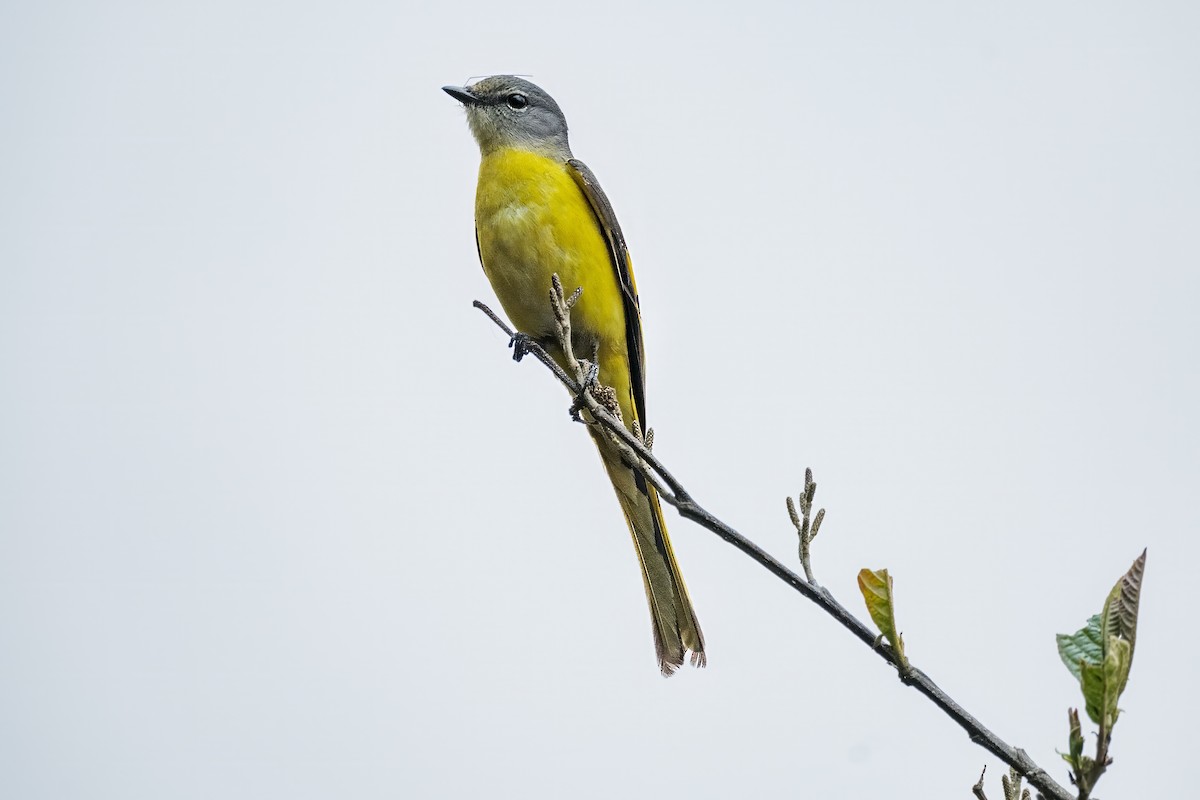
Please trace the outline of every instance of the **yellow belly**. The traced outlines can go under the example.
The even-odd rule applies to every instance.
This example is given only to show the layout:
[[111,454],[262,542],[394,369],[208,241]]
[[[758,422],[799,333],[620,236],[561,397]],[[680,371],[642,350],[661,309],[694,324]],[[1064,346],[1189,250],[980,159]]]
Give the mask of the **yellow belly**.
[[587,200],[562,163],[527,151],[509,149],[491,153],[481,162],[476,201],[476,224],[482,266],[505,312],[517,329],[538,338],[553,335],[554,321],[549,302],[550,276],[557,272],[568,294],[580,285],[585,289],[571,316],[576,345],[585,347],[577,356],[591,358],[591,342],[600,347],[601,381],[617,389],[627,425],[632,419],[629,397],[629,370],[625,339],[625,312],[617,278],[595,216]]

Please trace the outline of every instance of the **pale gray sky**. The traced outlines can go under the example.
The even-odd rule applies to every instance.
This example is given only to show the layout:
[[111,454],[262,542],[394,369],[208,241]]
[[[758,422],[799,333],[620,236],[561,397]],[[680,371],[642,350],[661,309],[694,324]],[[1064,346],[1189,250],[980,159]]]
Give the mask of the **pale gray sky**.
[[669,513],[668,521],[710,648],[710,668],[663,681],[655,667],[644,597],[621,514],[583,430],[567,420],[567,397],[536,364],[511,364],[502,337],[469,303],[491,294],[476,260],[471,221],[477,153],[459,108],[438,87],[498,71],[529,74],[561,102],[576,151],[604,182],[632,246],[645,318],[649,408],[660,454],[702,502],[776,555],[795,560],[783,499],[813,466],[828,515],[816,548],[817,577],[857,610],[856,570],[890,567],[910,657],[979,717],[1065,782],[1066,708],[1081,701],[1052,636],[1079,627],[1144,545],[1150,552],[1137,655],[1102,797],[1170,797],[1190,785],[1197,655],[1188,590],[1199,560],[1200,365],[1200,13],[1192,3],[824,4],[785,3],[512,3],[6,4],[0,20],[0,798],[744,797],[966,798],[982,764],[1001,767],[831,621],[718,539]]

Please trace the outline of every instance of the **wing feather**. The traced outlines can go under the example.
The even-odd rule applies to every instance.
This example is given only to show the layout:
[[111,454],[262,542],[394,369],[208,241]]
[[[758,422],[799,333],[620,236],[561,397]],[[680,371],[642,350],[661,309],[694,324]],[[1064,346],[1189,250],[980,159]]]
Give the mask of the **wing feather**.
[[610,261],[616,274],[621,291],[625,318],[626,340],[634,402],[642,428],[646,428],[644,350],[638,297],[629,254],[622,232],[611,204],[593,172],[582,162],[577,159],[571,159],[566,162],[569,172],[586,197],[595,215],[608,247]]

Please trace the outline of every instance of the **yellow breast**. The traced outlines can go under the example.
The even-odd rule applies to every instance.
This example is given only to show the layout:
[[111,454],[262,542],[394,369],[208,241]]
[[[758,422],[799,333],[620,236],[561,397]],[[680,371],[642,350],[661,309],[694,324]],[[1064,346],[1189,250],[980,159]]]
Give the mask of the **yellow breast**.
[[530,152],[510,149],[489,153],[481,163],[476,201],[476,222],[482,266],[509,318],[520,331],[540,336],[553,332],[553,318],[548,299],[551,273],[558,273],[568,292],[581,285],[585,290],[572,315],[573,327],[610,347],[624,349],[624,313],[615,272],[595,216],[585,196],[561,162]]

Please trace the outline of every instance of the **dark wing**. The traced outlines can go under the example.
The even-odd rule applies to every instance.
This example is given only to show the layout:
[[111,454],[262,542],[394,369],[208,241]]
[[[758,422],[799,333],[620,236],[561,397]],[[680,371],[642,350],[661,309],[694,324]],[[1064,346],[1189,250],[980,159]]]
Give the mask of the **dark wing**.
[[621,291],[624,308],[627,346],[634,403],[643,431],[647,424],[644,391],[644,350],[638,298],[628,250],[613,208],[593,172],[583,162],[571,158],[567,163],[568,170],[587,198],[607,243],[610,260],[615,271]]

